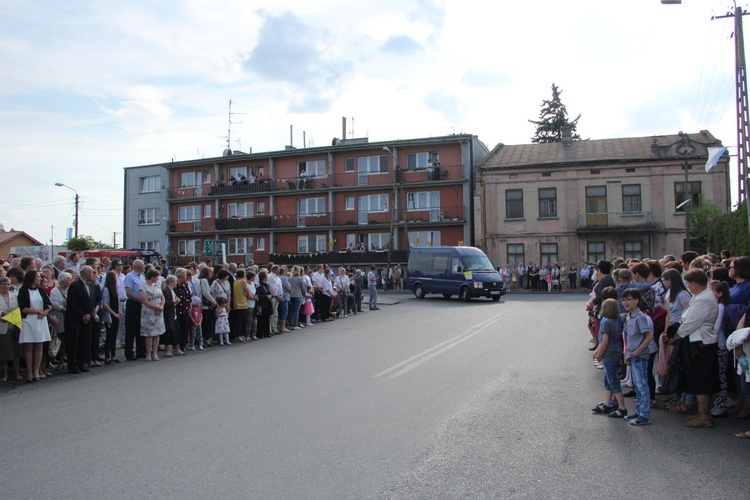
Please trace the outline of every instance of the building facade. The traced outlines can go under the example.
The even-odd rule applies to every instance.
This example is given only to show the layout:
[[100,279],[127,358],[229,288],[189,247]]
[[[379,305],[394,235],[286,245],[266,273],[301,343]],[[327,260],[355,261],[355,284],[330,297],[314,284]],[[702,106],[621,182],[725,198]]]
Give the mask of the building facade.
[[126,168],[124,172],[124,196],[125,202],[123,226],[123,248],[137,248],[164,253],[169,252],[168,240],[166,236],[169,219],[169,208],[166,195],[169,178],[167,169],[162,164],[138,167]]
[[499,144],[478,168],[475,206],[479,207],[475,219],[475,239],[497,265],[508,263],[591,262],[612,257],[659,258],[668,253],[679,255],[684,249],[686,234],[686,212],[702,199],[709,200],[725,213],[730,207],[728,161],[726,154],[708,174],[704,168],[708,155],[707,148],[722,145],[706,130],[699,133],[646,137],[507,146]]
[[[233,154],[216,158],[126,168],[125,185],[126,245],[157,237],[146,231],[157,226],[141,222],[159,219],[164,251],[178,261],[196,260],[225,254],[227,262],[306,262],[387,262],[391,230],[394,235],[392,262],[404,262],[408,242],[413,246],[471,244],[473,232],[475,169],[489,151],[474,135],[463,134],[432,138],[371,143],[366,139],[334,140],[331,146],[252,154]],[[158,197],[165,205],[159,205],[148,196],[159,178],[162,182]],[[167,205],[162,213],[143,212]]]

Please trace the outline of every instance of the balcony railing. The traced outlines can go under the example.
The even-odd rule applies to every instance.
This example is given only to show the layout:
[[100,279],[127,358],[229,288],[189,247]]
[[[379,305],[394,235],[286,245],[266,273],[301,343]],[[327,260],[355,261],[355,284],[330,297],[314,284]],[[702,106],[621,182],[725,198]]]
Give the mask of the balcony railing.
[[578,220],[578,230],[596,231],[619,230],[653,229],[655,226],[652,212],[618,212],[590,213],[580,214]]
[[201,186],[187,187],[179,187],[181,188],[174,187],[167,190],[168,199],[196,198],[206,196],[208,195],[211,187],[209,183]]
[[273,221],[271,216],[257,216],[249,218],[240,218],[236,217],[219,219],[221,218],[215,219],[216,226],[216,230],[237,230],[246,229],[269,228],[273,227]]
[[223,195],[230,195],[254,193],[269,192],[274,191],[278,189],[276,180],[269,179],[260,182],[250,183],[235,183],[229,184],[221,183],[210,186],[210,190],[209,194],[214,196]]

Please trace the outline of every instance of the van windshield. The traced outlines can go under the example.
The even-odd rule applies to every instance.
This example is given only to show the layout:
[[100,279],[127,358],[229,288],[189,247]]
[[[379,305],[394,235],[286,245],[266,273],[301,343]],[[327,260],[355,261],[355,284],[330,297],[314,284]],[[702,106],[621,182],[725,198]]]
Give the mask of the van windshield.
[[473,255],[471,256],[462,256],[461,259],[464,265],[464,270],[470,271],[497,272],[493,266],[489,260],[485,255]]

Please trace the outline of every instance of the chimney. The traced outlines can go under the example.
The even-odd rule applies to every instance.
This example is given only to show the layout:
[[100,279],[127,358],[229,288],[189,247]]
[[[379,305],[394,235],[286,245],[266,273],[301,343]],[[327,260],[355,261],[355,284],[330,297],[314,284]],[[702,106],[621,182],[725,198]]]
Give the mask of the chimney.
[[342,117],[342,139],[345,140],[347,136],[346,135],[346,117]]
[[568,123],[568,125],[563,125],[561,128],[561,141],[564,145],[568,145],[572,143],[571,127]]

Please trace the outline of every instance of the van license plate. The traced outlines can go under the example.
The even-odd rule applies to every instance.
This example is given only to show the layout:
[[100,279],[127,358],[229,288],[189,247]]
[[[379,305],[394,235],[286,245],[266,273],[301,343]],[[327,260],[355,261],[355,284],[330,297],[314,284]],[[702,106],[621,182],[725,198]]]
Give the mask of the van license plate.
[[500,291],[493,291],[492,290],[491,295],[499,295],[500,293]]

